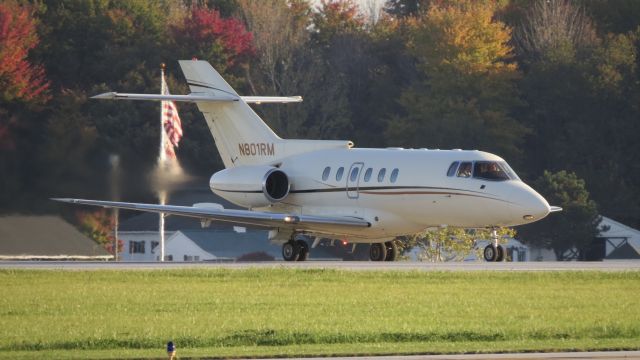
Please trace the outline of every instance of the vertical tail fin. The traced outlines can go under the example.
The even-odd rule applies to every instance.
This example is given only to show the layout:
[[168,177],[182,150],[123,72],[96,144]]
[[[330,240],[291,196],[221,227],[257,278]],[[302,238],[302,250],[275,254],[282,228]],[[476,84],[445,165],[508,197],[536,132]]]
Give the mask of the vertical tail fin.
[[264,122],[208,62],[193,60],[181,60],[179,62],[192,93],[200,93],[217,96],[229,96],[238,97],[238,101],[220,102],[197,102],[197,106],[204,116],[226,168],[242,165],[262,164],[276,160],[275,146],[282,141]]

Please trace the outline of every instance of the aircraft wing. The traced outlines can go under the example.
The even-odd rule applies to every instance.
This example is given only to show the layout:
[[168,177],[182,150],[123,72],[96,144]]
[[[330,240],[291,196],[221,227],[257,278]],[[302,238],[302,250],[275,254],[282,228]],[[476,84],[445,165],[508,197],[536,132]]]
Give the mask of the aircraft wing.
[[331,226],[333,228],[350,229],[370,227],[370,223],[361,218],[342,216],[333,217],[325,216],[295,215],[280,213],[260,212],[256,211],[201,207],[151,204],[107,201],[61,198],[53,198],[52,200],[61,202],[84,205],[98,206],[106,208],[114,208],[147,212],[152,212],[197,218],[203,220],[208,220],[226,222],[269,228],[280,228],[285,227],[295,229],[311,229],[319,227]]

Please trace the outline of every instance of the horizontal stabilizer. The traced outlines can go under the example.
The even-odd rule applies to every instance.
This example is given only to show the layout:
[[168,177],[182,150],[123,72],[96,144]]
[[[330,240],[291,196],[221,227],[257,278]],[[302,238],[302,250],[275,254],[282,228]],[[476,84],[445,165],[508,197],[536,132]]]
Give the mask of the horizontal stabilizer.
[[302,96],[278,97],[280,96],[237,96],[229,94],[219,95],[215,95],[211,93],[193,93],[186,95],[176,95],[170,94],[166,95],[158,94],[140,94],[128,93],[108,92],[91,97],[92,99],[121,100],[140,100],[163,101],[196,102],[229,102],[238,101],[241,99],[247,103],[253,103],[257,104],[266,103],[287,103],[302,102]]
[[550,211],[551,213],[555,212],[559,212],[563,210],[562,207],[554,206],[550,206]]
[[167,101],[196,102],[204,101],[205,102],[209,101],[212,102],[223,102],[238,101],[240,97],[232,95],[215,95],[208,93],[193,93],[186,95],[175,95],[171,94],[167,95],[157,94],[141,94],[125,93],[109,92],[101,94],[92,97],[92,99],[125,100],[144,100]]
[[303,100],[301,96],[289,96],[285,97],[275,96],[240,96],[246,103],[253,103],[257,104],[266,103],[287,103],[302,102]]

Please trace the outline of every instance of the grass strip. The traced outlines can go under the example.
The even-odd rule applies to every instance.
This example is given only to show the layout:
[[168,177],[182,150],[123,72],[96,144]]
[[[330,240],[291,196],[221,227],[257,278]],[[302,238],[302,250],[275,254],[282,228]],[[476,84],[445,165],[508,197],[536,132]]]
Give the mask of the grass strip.
[[585,349],[630,349],[640,342],[640,309],[637,305],[637,296],[640,292],[640,272],[547,272],[543,273],[431,272],[368,272],[310,269],[189,269],[158,271],[76,271],[0,270],[4,290],[0,302],[0,356],[39,354],[95,354],[92,358],[127,357],[128,353],[152,357],[169,340],[174,340],[183,355],[191,351],[194,356],[204,356],[200,349],[224,356],[276,356],[379,353],[368,349],[396,349],[389,353],[421,353],[503,351]]

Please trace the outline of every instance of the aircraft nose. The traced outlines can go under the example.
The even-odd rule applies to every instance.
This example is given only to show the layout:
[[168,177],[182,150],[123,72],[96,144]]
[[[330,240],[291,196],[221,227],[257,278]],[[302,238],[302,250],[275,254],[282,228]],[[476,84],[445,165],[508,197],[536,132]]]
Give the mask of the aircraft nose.
[[551,209],[546,199],[529,186],[521,182],[518,187],[512,192],[512,198],[514,203],[516,203],[518,210],[515,215],[520,217],[520,219],[527,223],[537,221],[544,218],[550,213]]

